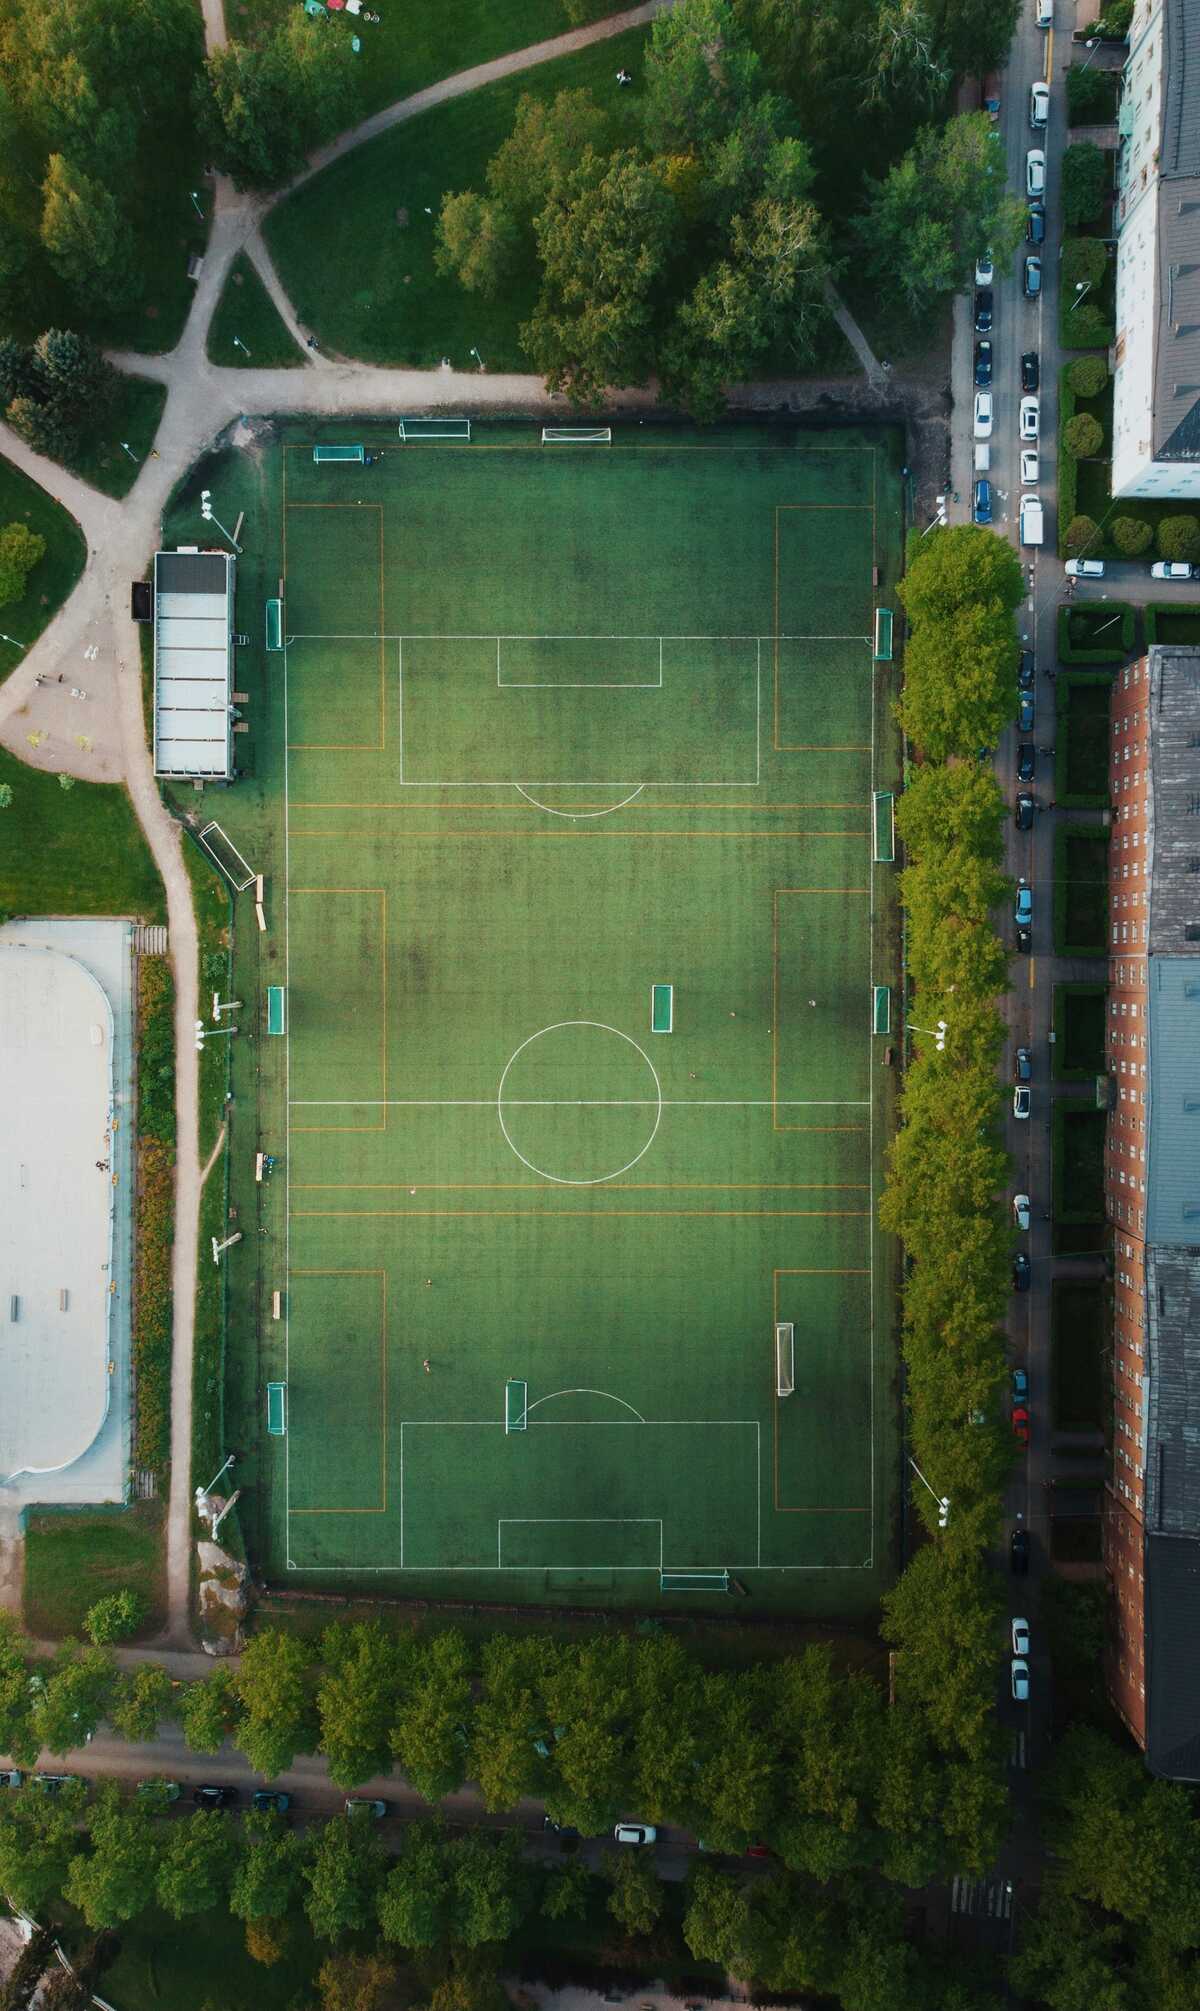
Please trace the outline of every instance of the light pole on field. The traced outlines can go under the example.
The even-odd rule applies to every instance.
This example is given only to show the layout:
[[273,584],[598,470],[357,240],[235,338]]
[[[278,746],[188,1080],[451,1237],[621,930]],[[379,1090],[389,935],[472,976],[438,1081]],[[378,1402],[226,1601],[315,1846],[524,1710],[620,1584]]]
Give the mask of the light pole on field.
[[234,335],[232,339],[234,346],[241,349],[247,355],[248,359],[252,356],[248,348],[239,336]]
[[473,346],[469,352],[476,360],[479,369],[482,373],[485,367],[483,360],[477,348]]
[[909,1463],[913,1470],[934,1499],[938,1506],[938,1527],[944,1529],[948,1523],[951,1504],[950,1498],[938,1495],[910,1455]]
[[934,1038],[936,1051],[940,1052],[944,1051],[949,1023],[942,1019],[937,1022],[937,1029],[929,1029],[918,1026],[910,1020],[908,1024],[909,1031],[928,1034]]
[[201,512],[204,522],[213,522],[237,552],[241,553],[242,548],[215,515],[211,503],[211,491],[206,489],[201,492]]
[[204,220],[204,212],[200,202],[198,192],[193,190],[189,192],[191,201],[196,213],[201,220]]

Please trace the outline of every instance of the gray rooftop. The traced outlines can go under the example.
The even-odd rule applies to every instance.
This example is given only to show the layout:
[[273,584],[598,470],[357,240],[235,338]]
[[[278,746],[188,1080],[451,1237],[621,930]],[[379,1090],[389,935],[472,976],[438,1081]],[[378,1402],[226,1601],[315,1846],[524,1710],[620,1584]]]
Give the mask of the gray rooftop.
[[[1160,143],[1160,176],[1200,176],[1200,0],[1166,0],[1162,10],[1165,42],[1165,68],[1162,129]],[[1196,65],[1196,76],[1190,76],[1189,61]]]
[[1157,314],[1158,320],[1154,381],[1153,443],[1156,460],[1175,461],[1200,459],[1200,0],[1166,0],[1162,12],[1165,45],[1163,107],[1159,149]]
[[1146,1612],[1147,1763],[1152,1772],[1175,1780],[1200,1781],[1200,1687],[1196,1683],[1197,1643],[1200,1638],[1200,1539],[1149,1534],[1145,1560]]
[[1151,956],[1200,957],[1200,647],[1174,648],[1157,645],[1148,652],[1152,743],[1151,770],[1151,821],[1152,871],[1149,946]]
[[1146,1385],[1146,1525],[1151,1532],[1200,1538],[1200,1245],[1150,1244],[1147,1249],[1148,1351]]

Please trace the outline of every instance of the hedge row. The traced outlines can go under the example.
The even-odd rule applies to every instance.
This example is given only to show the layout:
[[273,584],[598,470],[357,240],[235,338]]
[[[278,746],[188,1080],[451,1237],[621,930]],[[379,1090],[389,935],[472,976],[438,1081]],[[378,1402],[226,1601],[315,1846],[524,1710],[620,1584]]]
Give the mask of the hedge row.
[[[1057,984],[1054,988],[1053,1009],[1054,1041],[1052,1047],[1051,1073],[1055,1080],[1065,1082],[1090,1082],[1104,1067],[1103,1040],[1103,1022],[1108,989],[1104,983],[1081,981]],[[1080,1003],[1087,1001],[1099,1008],[1100,1034],[1100,1049],[1091,1066],[1070,1066],[1071,1039],[1068,1022],[1073,1016],[1072,1001]]]
[[[1059,808],[1105,809],[1110,801],[1108,784],[1109,750],[1108,720],[1112,678],[1108,671],[1079,670],[1060,673],[1056,685],[1055,793]],[[1103,700],[1098,710],[1100,728],[1084,738],[1083,727],[1096,725],[1096,720],[1080,719],[1081,706],[1076,702],[1092,695]],[[1071,787],[1072,781],[1094,780],[1095,788]],[[1072,714],[1080,731],[1073,733]]]
[[1160,642],[1174,646],[1192,646],[1200,644],[1200,602],[1148,603],[1143,610],[1147,647]]
[[[1133,652],[1136,636],[1136,615],[1134,607],[1129,603],[1110,600],[1101,603],[1060,603],[1057,612],[1057,653],[1060,661],[1069,664],[1121,664]],[[1093,610],[1108,623],[1120,616],[1120,628],[1113,633],[1113,641],[1094,647],[1082,647],[1071,643],[1070,632],[1072,617],[1091,622]]]
[[[1056,955],[1072,957],[1104,957],[1107,953],[1107,850],[1111,835],[1106,825],[1059,824],[1054,836],[1054,948]],[[1086,880],[1080,876],[1090,865],[1099,868],[1102,852],[1104,879]],[[1078,926],[1096,921],[1095,929]]]
[[1059,371],[1059,417],[1057,446],[1058,460],[1058,523],[1057,548],[1060,555],[1065,552],[1067,528],[1077,514],[1078,466],[1076,458],[1065,445],[1064,434],[1069,421],[1076,415],[1076,395],[1070,383],[1070,365],[1066,365]]

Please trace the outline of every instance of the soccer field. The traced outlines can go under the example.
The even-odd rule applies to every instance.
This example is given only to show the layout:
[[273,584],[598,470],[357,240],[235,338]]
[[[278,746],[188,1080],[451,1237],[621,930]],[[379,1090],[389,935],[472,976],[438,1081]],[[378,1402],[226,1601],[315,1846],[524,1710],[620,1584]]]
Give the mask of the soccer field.
[[[771,1607],[851,1608],[874,1598],[886,1569],[894,1475],[891,1257],[872,1220],[891,1094],[873,988],[897,983],[892,865],[874,863],[872,790],[892,787],[891,667],[873,662],[876,606],[892,607],[900,553],[899,441],[890,435],[741,428],[700,435],[616,421],[611,444],[543,446],[539,426],[473,427],[470,442],[363,434],[375,465],[314,463],[311,434],[228,460],[226,481],[254,496],[237,618],[255,641],[238,670],[250,690],[246,781],[208,805],[267,885],[268,933],[255,929],[252,891],[238,897],[237,978],[258,1031],[234,1152],[237,1218],[255,1210],[259,1250],[230,1256],[230,1385],[266,1571],[319,1583],[366,1573],[431,1597],[687,1606],[721,1599],[727,1575]],[[256,582],[273,595],[283,578],[282,649],[264,653]],[[251,1122],[279,1165],[265,1186],[247,1183]],[[265,1383],[283,1383],[285,1432],[267,1435]],[[285,988],[285,1033],[266,1033],[266,985]]]

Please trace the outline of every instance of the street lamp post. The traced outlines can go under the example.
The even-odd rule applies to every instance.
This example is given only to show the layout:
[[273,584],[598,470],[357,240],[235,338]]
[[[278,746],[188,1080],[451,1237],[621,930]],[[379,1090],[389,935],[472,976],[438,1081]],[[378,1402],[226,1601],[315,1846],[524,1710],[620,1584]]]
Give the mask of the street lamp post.
[[944,1051],[949,1023],[942,1019],[937,1022],[936,1030],[918,1026],[910,1020],[908,1024],[909,1031],[923,1033],[930,1035],[934,1038],[936,1051],[940,1052]]
[[120,445],[129,458],[136,463],[138,462],[138,457],[130,445],[127,441],[122,441]]
[[214,1030],[207,1028],[202,1020],[198,1019],[194,1023],[196,1051],[202,1052],[208,1040],[236,1035],[239,1029],[232,1025]]
[[201,492],[201,514],[205,523],[213,522],[219,531],[225,536],[236,552],[241,553],[243,548],[233,537],[216,516],[211,506],[211,491],[206,489]]
[[248,348],[239,336],[234,335],[232,339],[234,346],[241,349],[247,355],[248,359],[252,356]]
[[469,352],[476,360],[479,370],[483,371],[485,367],[483,360],[477,348],[472,346]]
[[910,1455],[908,1463],[934,1499],[938,1506],[938,1528],[945,1529],[948,1523],[951,1504],[950,1498],[938,1495]]
[[1085,45],[1091,53],[1079,67],[1081,73],[1093,59],[1096,51],[1101,45],[1101,38],[1091,38],[1086,41]]
[[0,632],[0,640],[7,642],[19,650],[23,650],[26,646],[10,635],[4,632]]
[[1075,289],[1076,297],[1068,310],[1068,314],[1078,306],[1085,295],[1091,288],[1093,282],[1075,282]]
[[199,199],[198,192],[193,190],[189,192],[191,201],[196,213],[201,220],[204,220],[204,212]]

